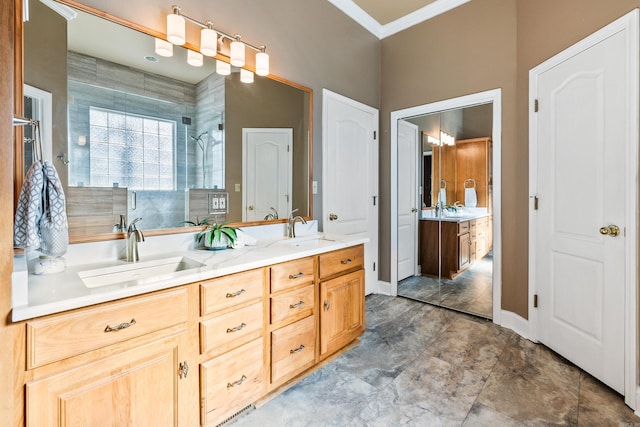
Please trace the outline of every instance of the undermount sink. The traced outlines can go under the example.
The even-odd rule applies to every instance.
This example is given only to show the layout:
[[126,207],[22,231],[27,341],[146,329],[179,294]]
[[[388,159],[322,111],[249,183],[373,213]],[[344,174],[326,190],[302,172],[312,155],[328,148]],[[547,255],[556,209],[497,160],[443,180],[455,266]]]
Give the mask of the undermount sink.
[[187,257],[178,256],[167,258],[140,262],[88,270],[78,272],[78,276],[82,279],[83,283],[89,288],[93,288],[121,283],[142,284],[163,279],[170,278],[177,272],[193,269],[205,266],[206,265]]
[[314,235],[296,237],[294,238],[289,238],[279,241],[278,243],[290,246],[299,247],[318,247],[328,243],[332,243],[335,241],[326,238],[321,234],[312,234]]

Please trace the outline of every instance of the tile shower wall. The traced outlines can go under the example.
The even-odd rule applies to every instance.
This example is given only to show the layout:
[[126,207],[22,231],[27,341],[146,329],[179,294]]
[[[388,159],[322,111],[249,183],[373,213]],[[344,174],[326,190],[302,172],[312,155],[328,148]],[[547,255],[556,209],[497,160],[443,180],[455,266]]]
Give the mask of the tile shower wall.
[[202,165],[198,156],[199,148],[191,136],[196,136],[204,130],[197,124],[201,118],[207,122],[213,121],[213,108],[224,110],[224,77],[217,76],[221,83],[216,85],[214,77],[207,78],[206,91],[215,101],[197,95],[199,89],[195,85],[74,52],[68,52],[68,82],[69,148],[70,171],[69,186],[91,185],[89,172],[90,152],[89,107],[96,107],[175,121],[175,191],[136,191],[135,209],[130,195],[128,213],[131,218],[143,215],[136,212],[144,212],[144,229],[180,226],[185,217],[185,189],[202,184],[202,170],[196,165]]

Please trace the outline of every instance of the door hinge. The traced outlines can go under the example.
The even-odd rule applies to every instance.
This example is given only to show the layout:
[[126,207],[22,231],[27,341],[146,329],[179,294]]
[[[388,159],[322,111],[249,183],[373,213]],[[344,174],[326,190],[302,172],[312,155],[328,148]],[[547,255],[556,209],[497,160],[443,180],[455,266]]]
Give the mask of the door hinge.
[[533,307],[536,308],[538,307],[538,295],[536,294],[534,294],[533,303]]
[[534,210],[538,210],[539,208],[539,200],[538,196],[534,196]]
[[538,112],[539,110],[539,101],[540,100],[536,99],[534,101],[534,112]]
[[373,271],[376,271],[376,264],[374,261],[373,266]]
[[376,140],[377,138],[377,131],[374,130],[373,135],[373,139]]

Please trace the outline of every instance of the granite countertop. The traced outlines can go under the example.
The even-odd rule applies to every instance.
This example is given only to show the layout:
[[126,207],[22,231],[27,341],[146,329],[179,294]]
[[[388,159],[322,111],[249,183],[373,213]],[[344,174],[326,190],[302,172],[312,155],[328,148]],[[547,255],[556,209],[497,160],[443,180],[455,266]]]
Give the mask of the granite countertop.
[[[143,262],[172,257],[185,257],[202,264],[203,266],[164,275],[157,280],[148,280],[132,281],[90,288],[85,285],[78,273],[83,271],[132,264],[121,260],[116,260],[68,266],[64,272],[38,276],[28,272],[28,293],[23,300],[23,304],[14,305],[12,311],[12,321],[18,321],[146,293],[213,278],[323,253],[350,246],[366,243],[369,239],[364,237],[326,236],[319,233],[294,240],[280,239],[259,240],[256,245],[220,251],[197,249],[169,252],[148,257],[140,256]],[[21,273],[27,275],[26,265]]]

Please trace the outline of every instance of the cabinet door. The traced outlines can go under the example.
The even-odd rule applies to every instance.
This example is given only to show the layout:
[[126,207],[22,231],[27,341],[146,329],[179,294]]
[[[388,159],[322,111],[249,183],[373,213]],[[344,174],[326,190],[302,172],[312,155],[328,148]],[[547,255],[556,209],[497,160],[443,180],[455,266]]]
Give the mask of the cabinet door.
[[364,271],[360,270],[320,283],[320,290],[320,331],[320,355],[327,355],[338,350],[359,336],[364,330]]
[[[26,388],[27,405],[26,412],[27,427],[134,426],[150,427],[186,425],[191,422],[188,418],[189,409],[193,412],[194,408],[188,408],[179,400],[179,395],[188,395],[188,383],[197,386],[197,368],[180,379],[178,375],[180,349],[186,340],[186,334],[181,334],[82,366],[27,383]],[[192,366],[196,368],[195,361]]]
[[471,247],[470,234],[466,233],[459,236],[458,240],[459,252],[459,265],[458,271],[462,270],[470,265],[471,261]]

